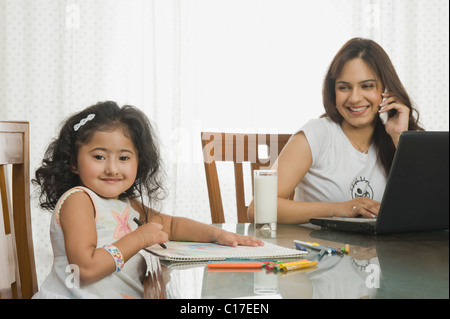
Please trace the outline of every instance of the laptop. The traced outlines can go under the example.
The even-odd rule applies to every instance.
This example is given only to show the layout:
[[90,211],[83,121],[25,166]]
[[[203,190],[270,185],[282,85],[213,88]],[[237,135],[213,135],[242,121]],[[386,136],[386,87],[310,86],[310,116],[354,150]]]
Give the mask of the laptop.
[[347,218],[343,217],[321,218],[312,218],[310,222],[321,227],[334,230],[373,234],[378,234],[402,232],[440,230],[449,228],[449,132],[417,131],[406,131],[401,134],[383,196],[377,219],[369,218]]

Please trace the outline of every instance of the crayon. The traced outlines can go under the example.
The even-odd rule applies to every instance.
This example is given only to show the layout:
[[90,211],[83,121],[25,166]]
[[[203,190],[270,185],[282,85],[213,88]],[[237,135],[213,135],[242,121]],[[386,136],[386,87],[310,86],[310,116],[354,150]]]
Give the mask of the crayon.
[[212,268],[233,269],[241,269],[258,268],[262,268],[263,264],[262,262],[208,262],[207,267],[208,268]]
[[307,268],[313,267],[317,265],[318,263],[319,262],[315,262],[309,261],[310,262],[306,262],[294,264],[289,265],[289,263],[284,265],[285,264],[281,264],[280,267],[282,271],[289,271]]

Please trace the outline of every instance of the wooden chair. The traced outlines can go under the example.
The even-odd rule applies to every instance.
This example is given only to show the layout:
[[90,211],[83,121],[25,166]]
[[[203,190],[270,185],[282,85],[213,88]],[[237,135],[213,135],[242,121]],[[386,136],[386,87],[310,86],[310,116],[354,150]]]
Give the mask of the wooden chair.
[[[279,154],[291,136],[290,134],[245,134],[201,132],[203,155],[209,199],[211,213],[212,223],[224,223],[225,221],[221,194],[217,169],[216,162],[234,162],[234,167],[236,199],[238,223],[242,223],[249,222],[247,215],[248,206],[245,205],[243,162],[249,162],[251,167],[251,177],[253,185],[253,171],[256,169],[270,168],[275,162]],[[267,152],[260,154],[261,146],[266,147]]]
[[29,150],[29,124],[25,122],[8,122],[0,121],[0,195],[1,199],[0,212],[0,299],[7,298],[30,298],[38,291],[31,227],[30,204]]

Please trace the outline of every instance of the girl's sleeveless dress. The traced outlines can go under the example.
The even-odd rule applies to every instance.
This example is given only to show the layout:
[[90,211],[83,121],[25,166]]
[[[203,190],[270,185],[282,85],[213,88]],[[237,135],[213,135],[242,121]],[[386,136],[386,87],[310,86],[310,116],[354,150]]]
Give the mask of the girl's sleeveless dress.
[[123,236],[136,229],[137,225],[133,221],[134,216],[139,218],[139,213],[132,208],[128,200],[103,199],[86,187],[75,187],[68,191],[61,197],[56,206],[50,224],[50,234],[54,257],[53,265],[50,273],[41,286],[38,293],[32,297],[35,298],[143,298],[143,287],[142,280],[145,275],[147,266],[144,257],[138,253],[127,261],[120,272],[116,272],[92,284],[80,286],[77,275],[78,270],[76,265],[69,265],[65,250],[64,235],[59,222],[59,211],[65,200],[72,194],[76,192],[84,192],[88,194],[95,208],[96,215],[97,249],[105,245],[112,244]]

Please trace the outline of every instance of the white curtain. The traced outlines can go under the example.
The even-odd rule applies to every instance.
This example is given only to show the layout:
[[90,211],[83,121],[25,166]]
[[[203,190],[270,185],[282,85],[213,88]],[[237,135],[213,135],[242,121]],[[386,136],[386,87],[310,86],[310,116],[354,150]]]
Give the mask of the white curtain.
[[[325,0],[313,1],[289,0],[0,0],[0,120],[25,120],[31,122],[31,168],[32,174],[42,159],[45,149],[58,130],[59,124],[67,115],[102,100],[114,100],[121,104],[132,104],[146,112],[156,126],[162,145],[169,196],[159,207],[165,213],[190,217],[205,222],[210,222],[209,206],[201,152],[200,134],[201,130],[211,130],[272,133],[292,133],[309,120],[322,114],[321,87],[325,70],[336,52],[349,39],[356,36],[372,38],[382,45],[390,56],[403,82],[420,111],[422,122],[428,130],[448,130],[449,90],[449,33],[448,0]],[[37,208],[37,198],[32,199],[32,223],[39,282],[46,278],[52,259],[48,228],[49,214]],[[234,184],[223,183],[224,205],[230,222],[236,222],[234,204]],[[225,166],[223,176],[231,169]]]

